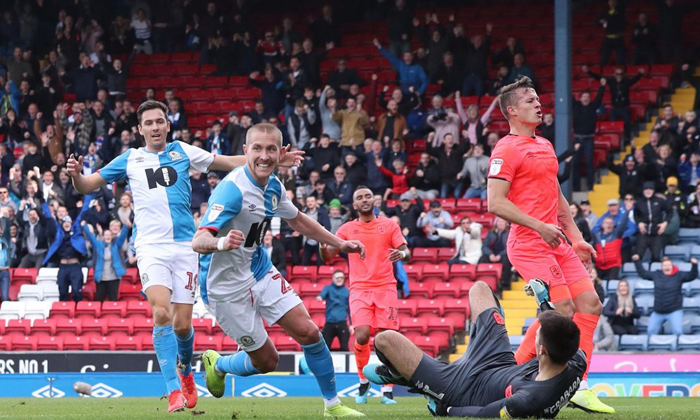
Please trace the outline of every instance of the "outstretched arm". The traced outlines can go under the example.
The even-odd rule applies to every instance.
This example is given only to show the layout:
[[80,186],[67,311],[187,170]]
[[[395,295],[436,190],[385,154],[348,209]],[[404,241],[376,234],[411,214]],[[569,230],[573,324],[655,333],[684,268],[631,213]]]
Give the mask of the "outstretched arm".
[[82,175],[83,161],[83,157],[81,156],[76,160],[72,153],[67,162],[67,170],[69,175],[72,179],[73,185],[78,192],[82,194],[88,194],[107,184],[107,181],[98,173],[94,173],[88,176]]
[[358,241],[345,241],[332,234],[317,222],[300,211],[295,218],[286,220],[290,227],[294,230],[309,238],[338,249],[339,252],[360,253],[362,258],[364,258],[365,249],[363,244]]

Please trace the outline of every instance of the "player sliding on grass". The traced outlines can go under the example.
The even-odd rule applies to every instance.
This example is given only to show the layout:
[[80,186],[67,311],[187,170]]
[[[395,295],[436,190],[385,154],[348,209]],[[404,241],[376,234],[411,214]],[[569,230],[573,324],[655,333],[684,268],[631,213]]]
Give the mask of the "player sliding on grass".
[[[538,317],[539,325],[536,336],[536,358],[522,364],[517,364],[511,348],[500,307],[487,283],[479,281],[470,289],[469,298],[472,325],[467,352],[458,360],[449,364],[437,361],[424,353],[403,335],[393,331],[379,333],[375,339],[375,350],[383,364],[368,365],[364,370],[368,380],[378,384],[392,383],[412,387],[429,399],[428,407],[432,415],[441,416],[493,418],[554,418],[578,388],[586,368],[586,355],[578,348],[580,332],[576,324],[567,317],[553,310],[544,311]],[[536,291],[538,302],[546,302],[549,296],[541,280],[533,280],[529,283]]]
[[[371,330],[398,330],[398,300],[395,277],[393,270],[393,263],[400,260],[409,261],[411,255],[399,226],[389,218],[378,218],[374,212],[374,195],[368,187],[358,186],[353,195],[353,207],[359,214],[359,218],[340,227],[336,234],[340,239],[357,239],[366,246],[367,258],[362,259],[356,254],[349,254],[350,272],[350,295],[349,300],[352,322],[355,328],[356,340],[354,349],[360,385],[356,400],[358,404],[366,403],[370,384],[361,371],[370,359],[370,349],[369,342]],[[329,262],[341,251],[337,248],[321,245],[321,256],[324,261]],[[382,387],[382,404],[395,404],[392,385]]]
[[[82,175],[83,157],[76,159],[71,155],[67,163],[68,172],[77,191],[85,195],[115,181],[127,179],[133,195],[135,219],[134,224],[136,255],[143,289],[151,306],[154,320],[153,343],[169,396],[169,412],[193,408],[197,402],[197,391],[191,369],[194,335],[191,323],[193,303],[195,299],[198,263],[196,254],[191,250],[191,241],[195,233],[194,220],[190,209],[191,193],[189,170],[193,168],[201,172],[216,171],[229,171],[246,163],[243,156],[215,156],[206,151],[179,141],[166,144],[166,138],[170,128],[166,105],[156,101],[146,101],[139,106],[137,116],[139,121],[138,130],[145,140],[147,146],[136,149],[129,149],[96,173],[86,176]],[[293,165],[300,155],[281,153],[285,165]]]
[[247,164],[229,173],[212,193],[207,209],[191,247],[200,254],[200,290],[203,301],[226,334],[235,340],[244,351],[222,357],[211,349],[203,354],[207,388],[214,397],[221,398],[225,390],[225,374],[230,373],[241,377],[275,371],[279,358],[276,348],[268,336],[263,320],[270,325],[277,323],[296,341],[301,344],[306,360],[317,381],[325,402],[324,415],[328,417],[361,417],[365,415],[344,406],[337,397],[334,368],[329,350],[318,328],[311,319],[301,300],[272,264],[269,256],[260,245],[273,217],[281,217],[296,231],[310,238],[337,248],[343,252],[364,255],[365,248],[359,241],[344,241],[328,232],[317,222],[298,210],[289,199],[281,182],[274,174],[282,144],[282,134],[275,125],[264,123],[253,126],[247,133],[244,148]]
[[[549,292],[557,311],[573,319],[581,333],[581,348],[586,354],[589,367],[593,350],[593,335],[603,308],[583,263],[589,263],[595,251],[583,238],[571,216],[568,202],[561,192],[557,177],[559,165],[554,149],[548,140],[535,135],[536,127],[542,122],[542,111],[538,96],[529,77],[524,77],[501,89],[500,107],[510,126],[510,134],[498,141],[491,156],[487,191],[489,211],[513,224],[507,246],[508,257],[514,268],[525,278],[541,278],[549,287]],[[585,373],[579,392],[570,400],[573,405],[588,412],[614,413],[614,409],[602,403],[588,387]],[[535,321],[529,328],[521,345],[516,353],[516,360],[521,364],[536,355],[535,340],[540,323]]]

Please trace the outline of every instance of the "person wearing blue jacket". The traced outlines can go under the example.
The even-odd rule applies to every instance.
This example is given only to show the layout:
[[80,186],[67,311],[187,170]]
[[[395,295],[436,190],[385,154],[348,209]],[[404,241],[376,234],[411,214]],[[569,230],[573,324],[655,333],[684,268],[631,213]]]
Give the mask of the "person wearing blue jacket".
[[335,337],[338,337],[341,351],[348,351],[348,344],[349,338],[352,333],[352,327],[347,326],[350,319],[349,298],[349,290],[345,285],[345,273],[341,270],[337,270],[333,273],[332,280],[332,284],[324,287],[316,299],[320,301],[326,300],[326,318],[322,333],[325,341],[330,347]]
[[402,57],[403,61],[382,47],[378,40],[375,38],[373,43],[390,62],[392,67],[398,72],[402,91],[405,95],[412,93],[409,89],[411,87],[422,96],[427,88],[428,84],[428,79],[426,73],[420,65],[413,63],[413,52],[404,52]]
[[59,301],[68,301],[69,285],[72,292],[74,301],[79,303],[82,299],[83,278],[81,261],[88,254],[85,240],[80,229],[81,220],[94,196],[88,194],[84,199],[84,206],[74,222],[69,215],[64,215],[60,221],[53,217],[47,203],[43,204],[44,213],[48,219],[53,219],[55,226],[55,234],[45,258],[41,264],[44,265],[55,256],[59,258],[58,284],[59,290]]
[[120,279],[127,272],[120,257],[120,250],[126,239],[129,228],[126,225],[122,226],[121,231],[115,239],[111,230],[106,230],[102,231],[103,240],[99,240],[91,231],[87,225],[87,221],[82,221],[81,226],[83,231],[92,245],[93,252],[96,256],[94,271],[94,276],[97,286],[95,297],[95,301],[103,302],[106,298],[110,301],[117,301]]
[[689,194],[694,192],[700,178],[700,152],[694,151],[687,159],[685,154],[682,154],[678,166],[679,177],[684,191]]

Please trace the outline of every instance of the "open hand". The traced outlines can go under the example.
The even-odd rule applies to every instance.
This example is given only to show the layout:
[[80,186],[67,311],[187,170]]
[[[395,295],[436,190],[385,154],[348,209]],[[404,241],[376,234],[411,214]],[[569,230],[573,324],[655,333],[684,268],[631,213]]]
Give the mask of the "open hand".
[[79,176],[82,170],[83,164],[83,157],[79,156],[76,161],[75,155],[71,154],[67,161],[67,171],[69,176],[73,178]]
[[278,161],[278,165],[282,167],[286,167],[299,166],[304,162],[304,156],[305,152],[300,150],[296,151],[289,151],[291,145],[287,145],[280,150]]
[[572,247],[579,258],[584,264],[588,268],[591,264],[591,257],[596,258],[597,254],[594,248],[588,243],[582,240],[574,243]]
[[566,241],[565,235],[564,235],[560,226],[552,224],[543,224],[541,228],[538,231],[542,239],[553,249],[560,245],[560,243]]
[[395,249],[390,249],[389,261],[392,263],[399,261],[403,259],[403,253],[401,250]]

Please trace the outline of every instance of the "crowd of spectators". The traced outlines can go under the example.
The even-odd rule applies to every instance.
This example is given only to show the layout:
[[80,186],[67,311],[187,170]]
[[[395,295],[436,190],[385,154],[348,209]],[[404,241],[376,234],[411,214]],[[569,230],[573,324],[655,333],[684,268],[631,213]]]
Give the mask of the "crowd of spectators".
[[[302,167],[280,170],[279,174],[295,206],[333,232],[353,216],[352,193],[358,185],[368,185],[375,194],[376,212],[395,219],[411,247],[455,247],[450,264],[501,263],[504,268],[500,288],[509,289],[512,273],[506,250],[509,223],[498,219],[490,232],[466,215],[457,221],[442,206],[441,198],[485,198],[489,154],[499,137],[489,121],[496,107],[498,88],[524,75],[537,80],[522,43],[510,36],[504,45],[492,44],[493,24],[468,29],[451,14],[442,22],[434,13],[418,17],[404,0],[383,3],[375,12],[388,23],[388,45],[375,39],[373,44],[398,76],[395,84],[380,82],[376,74],[364,81],[343,57],[322,83],[321,64],[328,52],[343,45],[334,7],[326,5],[303,26],[287,17],[272,29],[260,30],[248,19],[255,2],[238,0],[224,10],[216,3],[145,1],[102,2],[18,1],[5,11],[0,28],[0,167],[0,295],[7,300],[8,267],[54,267],[73,264],[77,268],[60,281],[61,299],[81,300],[80,266],[94,266],[98,299],[115,299],[123,269],[136,266],[130,246],[133,211],[128,186],[105,187],[84,198],[73,189],[64,165],[69,154],[84,156],[84,172],[93,173],[130,148],[143,146],[135,110],[139,105],[126,98],[128,73],[137,54],[183,51],[198,52],[200,63],[217,65],[211,76],[244,76],[261,94],[247,113],[231,110],[226,120],[216,121],[204,130],[193,130],[188,124],[188,104],[172,89],[147,89],[144,99],[159,99],[168,105],[172,140],[181,140],[216,154],[241,155],[247,129],[263,120],[280,126],[286,143],[307,153]],[[609,169],[620,176],[619,197],[610,197],[606,214],[596,216],[588,202],[571,203],[575,221],[597,252],[597,274],[602,280],[619,279],[621,266],[635,255],[653,262],[662,261],[663,246],[674,243],[679,227],[700,227],[700,123],[694,110],[680,114],[667,104],[644,147],[634,147],[619,165],[608,161]],[[606,88],[611,92],[609,119],[625,121],[625,139],[631,139],[629,88],[646,75],[643,69],[631,77],[625,76],[624,2],[612,0],[597,22],[604,30],[601,66],[614,54],[618,66],[609,78],[583,68],[601,86],[574,99],[572,148],[559,157],[565,164],[560,180],[572,179],[574,190],[581,190],[581,166],[585,167],[587,189],[595,184],[594,135]],[[642,13],[633,33],[633,64],[676,63],[687,73],[678,32],[683,15],[694,7],[658,1],[658,28]],[[281,273],[287,273],[285,251],[291,251],[291,264],[321,264],[316,243],[281,224],[278,236],[266,235],[262,244]],[[192,172],[192,208],[196,222],[205,214],[208,198],[223,174]],[[637,313],[621,283],[616,302],[609,311],[615,333],[634,326],[627,321]],[[407,144],[424,140],[426,145],[418,161],[409,161]],[[547,113],[540,131],[554,143],[553,116]],[[478,96],[488,108],[480,115],[479,106],[464,103],[464,96]],[[426,100],[426,89],[431,82],[439,85],[438,93]]]

